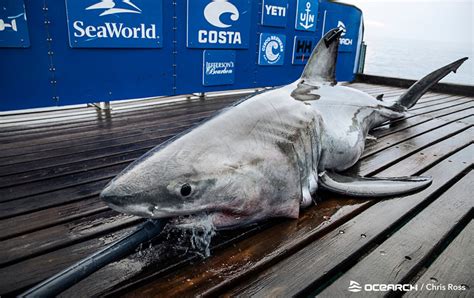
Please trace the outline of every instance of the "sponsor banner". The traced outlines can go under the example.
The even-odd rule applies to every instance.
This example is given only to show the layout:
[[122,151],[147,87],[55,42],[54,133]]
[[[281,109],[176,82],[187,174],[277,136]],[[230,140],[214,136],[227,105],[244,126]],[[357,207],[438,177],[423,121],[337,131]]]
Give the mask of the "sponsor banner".
[[318,11],[318,0],[297,0],[296,18],[295,25],[295,29],[298,30],[316,32],[316,26]]
[[29,47],[30,45],[27,20],[25,8],[23,0],[0,0],[0,47]]
[[324,24],[324,34],[331,29],[337,27],[343,29],[343,33],[341,34],[340,41],[339,52],[349,52],[357,50],[357,45],[360,26],[360,20],[358,15],[347,13],[336,13],[327,11]]
[[306,64],[317,42],[315,37],[303,36],[295,36],[294,41],[292,60],[292,64],[298,65],[302,65]]
[[162,1],[148,0],[66,0],[66,10],[67,14],[70,46],[74,48],[78,47],[97,48],[161,48],[163,45],[162,34],[163,24]]
[[264,0],[262,4],[262,15],[261,24],[265,26],[282,27],[286,27],[287,23],[287,17],[288,9],[289,5],[288,0]]
[[235,51],[231,50],[204,50],[203,55],[203,85],[206,86],[227,85],[234,84],[235,74],[236,55]]
[[282,34],[261,33],[260,36],[259,50],[258,65],[284,65],[284,59],[286,43],[286,36]]
[[249,44],[251,20],[251,0],[188,0],[187,15],[187,48],[216,48],[237,49],[248,48]]

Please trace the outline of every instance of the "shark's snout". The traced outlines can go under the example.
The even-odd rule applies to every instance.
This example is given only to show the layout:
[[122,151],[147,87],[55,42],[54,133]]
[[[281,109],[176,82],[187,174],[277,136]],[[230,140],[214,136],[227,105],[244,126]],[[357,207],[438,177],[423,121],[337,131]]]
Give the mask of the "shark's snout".
[[109,187],[106,187],[100,194],[100,199],[103,201],[108,205],[119,206],[122,204],[122,200],[120,195],[119,195],[115,192]]
[[111,184],[102,191],[100,195],[100,199],[106,203],[110,208],[119,212],[124,213],[135,215],[143,217],[153,217],[153,212],[154,206],[150,204],[141,203],[135,202],[134,197],[135,196],[125,193],[116,187]]

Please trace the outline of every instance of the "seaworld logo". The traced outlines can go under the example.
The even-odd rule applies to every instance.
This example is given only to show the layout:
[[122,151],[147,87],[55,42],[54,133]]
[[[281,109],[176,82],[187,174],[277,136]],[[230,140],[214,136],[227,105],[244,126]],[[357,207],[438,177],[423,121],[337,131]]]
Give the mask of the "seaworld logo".
[[[223,29],[233,26],[227,22],[222,22],[221,17],[225,14],[229,14],[230,21],[235,22],[239,20],[240,14],[236,6],[226,0],[214,0],[205,6],[204,11],[204,17],[208,23],[215,27]],[[240,32],[232,31],[222,31],[202,29],[198,31],[198,43],[225,44],[241,44],[242,40]]]
[[[85,20],[77,20],[72,23],[74,30],[74,37],[78,38],[85,37],[91,39],[116,39],[120,38],[127,39],[155,39],[159,38],[157,31],[156,24],[149,24],[141,23],[131,26],[123,23],[105,22],[99,25],[93,24]],[[86,11],[97,10],[103,10],[103,12],[98,15],[102,17],[117,14],[142,14],[142,9],[130,0],[101,0],[101,1],[89,6],[85,8]],[[85,17],[84,17],[84,19],[90,19]]]
[[115,8],[116,4],[113,0],[101,0],[101,2],[92,5],[86,8],[86,10],[97,10],[102,9],[106,10],[104,11],[99,15],[101,16],[120,13],[134,13],[139,14],[141,13],[141,9],[129,0],[122,0],[122,3],[126,5],[125,6],[124,8],[120,8],[116,7]]
[[126,26],[122,23],[110,23],[106,22],[103,26],[92,26],[94,25],[85,26],[83,21],[75,21],[73,25],[74,29],[75,29],[74,36],[79,38],[87,36],[89,38],[114,38],[137,39],[157,39],[158,37],[156,33],[156,25],[152,23],[149,27],[142,23],[137,27],[130,27]]

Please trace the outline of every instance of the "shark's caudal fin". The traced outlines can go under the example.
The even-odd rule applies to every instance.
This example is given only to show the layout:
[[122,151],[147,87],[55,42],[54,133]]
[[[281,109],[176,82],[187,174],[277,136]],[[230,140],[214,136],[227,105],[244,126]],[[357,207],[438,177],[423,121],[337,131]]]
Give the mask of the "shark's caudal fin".
[[452,71],[455,72],[459,68],[462,63],[469,58],[465,57],[445,66],[438,69],[427,75],[415,83],[403,94],[399,98],[394,105],[393,108],[397,110],[403,110],[408,109],[415,105],[419,98],[428,91],[428,89],[438,82]]
[[328,82],[334,84],[336,83],[335,76],[336,63],[339,43],[339,38],[343,31],[343,29],[335,28],[327,32],[314,49],[307,63],[300,78],[306,82]]
[[416,191],[426,187],[432,183],[432,177],[404,177],[382,178],[351,177],[331,172],[324,172],[319,175],[318,185],[323,189],[336,193],[345,195],[371,198],[376,197],[384,197],[404,194]]

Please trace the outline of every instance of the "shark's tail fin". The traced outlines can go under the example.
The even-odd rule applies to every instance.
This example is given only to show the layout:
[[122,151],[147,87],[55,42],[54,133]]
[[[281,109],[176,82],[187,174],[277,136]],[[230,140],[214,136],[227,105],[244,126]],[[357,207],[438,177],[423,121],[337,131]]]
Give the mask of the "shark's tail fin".
[[400,97],[393,106],[393,109],[398,110],[405,110],[410,108],[415,105],[419,98],[424,94],[435,84],[447,75],[452,71],[455,72],[459,68],[462,63],[469,58],[465,57],[445,66],[438,69],[432,72],[416,82],[404,93]]

